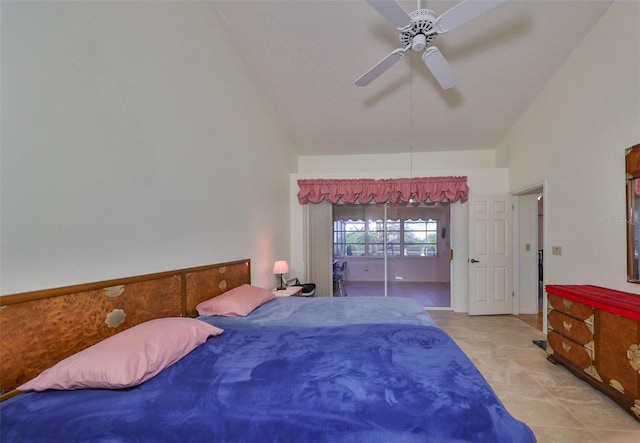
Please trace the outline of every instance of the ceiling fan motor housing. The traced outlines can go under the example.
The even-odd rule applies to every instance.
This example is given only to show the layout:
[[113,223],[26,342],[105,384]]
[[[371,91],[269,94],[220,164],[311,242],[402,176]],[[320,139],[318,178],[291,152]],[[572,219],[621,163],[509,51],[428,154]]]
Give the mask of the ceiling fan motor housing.
[[[410,28],[400,33],[399,36],[400,41],[404,48],[410,47],[415,44],[416,45],[411,48],[416,51],[421,51],[427,46],[436,38],[437,34],[433,31],[435,22],[437,17],[433,11],[426,9],[420,9],[409,13],[413,23]],[[424,44],[422,37],[415,39],[419,35],[424,36]]]

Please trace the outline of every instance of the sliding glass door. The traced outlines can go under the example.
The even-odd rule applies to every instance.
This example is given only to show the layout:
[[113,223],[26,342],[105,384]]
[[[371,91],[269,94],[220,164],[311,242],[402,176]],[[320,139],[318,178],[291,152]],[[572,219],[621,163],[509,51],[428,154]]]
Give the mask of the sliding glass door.
[[360,205],[340,205],[333,206],[333,250],[336,282],[334,296],[407,296],[419,300],[424,306],[439,307],[450,307],[450,245],[448,231],[450,221],[449,204],[419,205],[396,205],[382,204]]

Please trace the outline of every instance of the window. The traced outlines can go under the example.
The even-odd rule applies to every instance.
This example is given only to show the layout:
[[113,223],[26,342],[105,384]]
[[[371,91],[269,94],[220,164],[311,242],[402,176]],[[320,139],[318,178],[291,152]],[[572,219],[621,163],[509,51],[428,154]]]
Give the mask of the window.
[[334,256],[359,256],[366,255],[365,238],[365,226],[364,221],[360,220],[354,221],[350,220],[346,221],[340,220],[336,220],[334,223]]
[[420,219],[414,220],[410,219],[404,221],[404,246],[407,256],[416,256],[416,255],[432,257],[436,257],[438,250],[437,234],[438,230],[438,222],[430,218],[426,220]]
[[[384,224],[383,220],[379,219],[380,220],[368,220],[367,226],[368,228],[366,231],[367,242],[365,250],[369,253],[364,255],[376,255],[380,256],[384,255]],[[389,244],[388,248],[392,247]]]
[[394,212],[393,217],[388,217],[385,224],[383,213],[384,208],[379,205],[362,205],[358,209],[334,207],[334,256],[385,256],[385,231],[386,233],[386,252],[388,256],[401,257],[438,257],[438,220],[425,214],[433,208],[413,207],[404,207],[400,210],[388,211]]

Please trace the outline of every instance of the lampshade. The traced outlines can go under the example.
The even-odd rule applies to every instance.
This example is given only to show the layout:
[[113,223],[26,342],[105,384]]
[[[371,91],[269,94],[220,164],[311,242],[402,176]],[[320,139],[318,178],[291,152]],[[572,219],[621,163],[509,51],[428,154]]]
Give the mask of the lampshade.
[[288,263],[285,261],[277,261],[274,263],[273,272],[275,274],[285,274],[289,272]]

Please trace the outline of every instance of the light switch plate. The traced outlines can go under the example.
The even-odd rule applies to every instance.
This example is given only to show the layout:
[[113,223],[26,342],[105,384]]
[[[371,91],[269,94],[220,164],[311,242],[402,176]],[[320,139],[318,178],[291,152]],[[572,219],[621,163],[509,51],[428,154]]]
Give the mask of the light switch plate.
[[556,255],[561,256],[562,254],[562,247],[560,246],[552,246],[552,255]]

